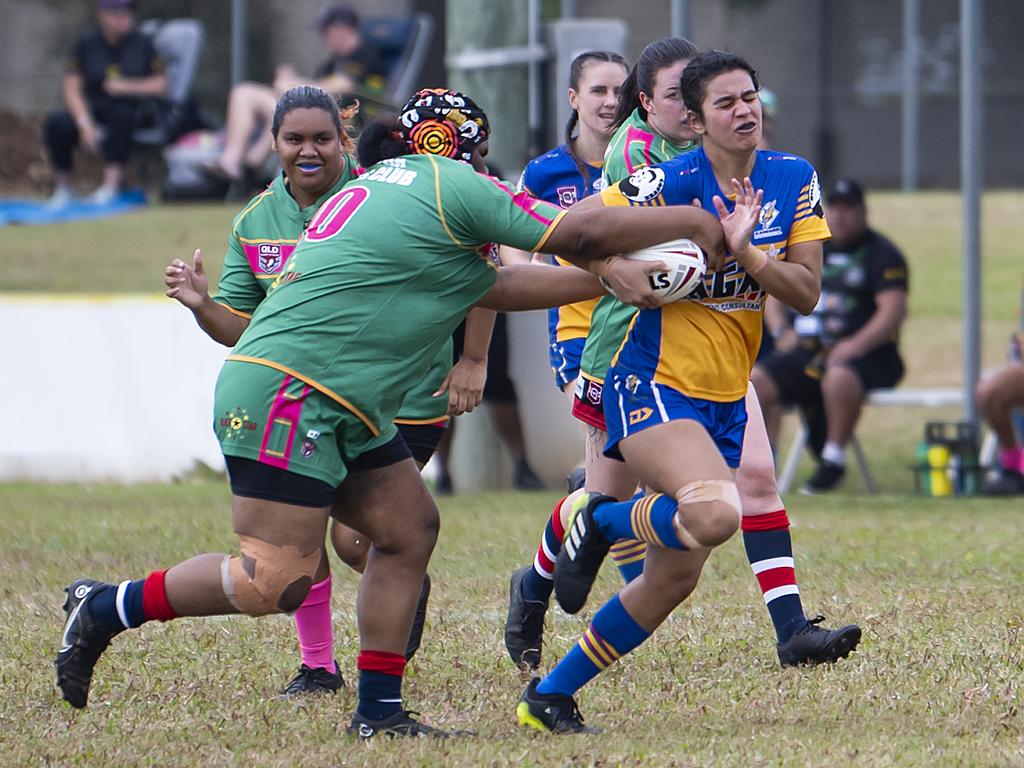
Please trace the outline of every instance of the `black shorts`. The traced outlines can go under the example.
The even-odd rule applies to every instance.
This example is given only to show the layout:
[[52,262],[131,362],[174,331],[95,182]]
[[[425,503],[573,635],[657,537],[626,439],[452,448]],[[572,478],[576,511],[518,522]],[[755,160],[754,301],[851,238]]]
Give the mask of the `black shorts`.
[[[315,508],[331,507],[337,489],[325,481],[296,473],[254,460],[225,454],[225,460],[233,495]],[[349,474],[389,466],[413,457],[400,432],[385,444],[369,450],[346,462]]]
[[[790,406],[812,404],[820,400],[821,394],[819,366],[815,365],[816,350],[801,346],[787,352],[777,352],[756,363],[772,378],[778,389],[782,403]],[[866,391],[894,387],[903,377],[904,367],[895,343],[887,343],[858,358],[849,361],[845,364],[856,373]]]
[[446,430],[447,422],[436,424],[412,424],[396,423],[397,430],[405,442],[415,461],[424,466],[429,462]]
[[[517,399],[514,385],[509,375],[509,346],[507,328],[507,319],[504,313],[499,312],[496,317],[488,354],[487,369],[487,376],[483,392],[483,401],[515,403]],[[464,345],[465,320],[453,333],[454,349],[454,358],[456,362],[461,358]]]

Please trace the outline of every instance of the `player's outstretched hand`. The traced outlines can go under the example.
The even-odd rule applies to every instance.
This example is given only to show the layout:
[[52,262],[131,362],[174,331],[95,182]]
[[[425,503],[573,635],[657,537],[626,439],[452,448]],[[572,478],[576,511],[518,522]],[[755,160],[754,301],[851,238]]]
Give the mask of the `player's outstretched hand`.
[[758,222],[764,190],[755,190],[749,177],[745,177],[742,183],[736,179],[732,179],[733,190],[736,196],[734,210],[729,212],[722,198],[717,195],[713,197],[713,202],[721,223],[728,249],[734,254],[745,250],[750,243],[751,236]]
[[486,379],[487,369],[486,361],[477,361],[463,356],[453,367],[433,396],[438,398],[448,392],[448,403],[447,414],[452,417],[471,412],[480,404]]
[[167,288],[166,295],[177,300],[185,306],[193,310],[199,308],[208,297],[209,282],[203,267],[202,254],[201,248],[194,251],[194,261],[191,267],[179,259],[175,259],[165,269],[165,284]]
[[595,262],[594,271],[603,282],[606,288],[621,302],[644,309],[655,308],[661,305],[660,297],[652,288],[650,274],[668,269],[667,265],[662,262],[635,261],[618,257],[613,257]]

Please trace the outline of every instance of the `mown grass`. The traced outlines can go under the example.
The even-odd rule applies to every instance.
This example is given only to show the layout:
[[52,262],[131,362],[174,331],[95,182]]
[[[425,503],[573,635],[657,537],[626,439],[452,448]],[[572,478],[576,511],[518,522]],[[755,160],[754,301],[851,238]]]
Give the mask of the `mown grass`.
[[[298,664],[291,622],[286,617],[193,619],[151,626],[118,638],[99,666],[88,710],[76,713],[60,703],[51,663],[62,628],[62,586],[81,574],[112,580],[138,576],[198,552],[232,549],[226,486],[208,481],[190,485],[118,487],[0,485],[0,515],[7,533],[0,541],[0,763],[97,765],[538,765],[765,766],[1024,765],[1024,614],[1019,502],[878,497],[794,498],[790,507],[805,609],[827,614],[831,623],[857,621],[864,627],[864,642],[854,655],[834,667],[782,671],[775,660],[771,627],[738,538],[715,553],[696,592],[646,645],[581,692],[580,703],[588,722],[607,728],[601,737],[544,737],[518,731],[512,710],[524,684],[501,645],[508,573],[528,560],[553,496],[498,494],[442,499],[442,535],[430,567],[435,583],[424,647],[409,668],[406,701],[436,723],[474,729],[478,736],[441,743],[380,740],[362,745],[342,733],[355,703],[355,578],[336,561],[334,608],[337,656],[349,684],[339,695],[295,704],[273,698]],[[554,613],[545,660],[560,658],[576,640],[596,603],[577,618]],[[606,569],[597,592],[607,596],[617,585],[613,569]]]
[[[162,267],[174,257],[190,260],[195,247],[203,247],[212,286],[216,284],[234,207],[222,205],[161,205],[114,219],[63,224],[51,227],[0,228],[0,251],[16,256],[0,279],[0,290],[86,292],[162,291]],[[911,267],[910,315],[903,332],[901,346],[907,368],[904,387],[958,386],[962,380],[962,349],[961,212],[959,195],[948,192],[931,192],[908,195],[888,192],[871,194],[869,201],[871,222],[903,248]],[[1004,364],[1010,330],[1015,326],[1024,275],[1024,242],[1017,231],[1024,216],[1024,191],[986,193],[983,206],[983,293],[982,368],[994,369]],[[908,466],[926,420],[955,420],[961,417],[960,409],[875,408],[867,410],[858,431],[883,488],[897,492],[911,492],[913,485]],[[853,471],[846,484],[854,491],[864,486]]]

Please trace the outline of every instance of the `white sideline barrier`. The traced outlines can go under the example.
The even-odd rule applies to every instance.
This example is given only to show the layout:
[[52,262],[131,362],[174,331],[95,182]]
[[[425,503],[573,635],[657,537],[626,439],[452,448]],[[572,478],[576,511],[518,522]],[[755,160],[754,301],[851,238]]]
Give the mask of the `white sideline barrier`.
[[8,374],[0,379],[0,398],[7,404],[0,453],[0,480],[163,482],[191,470],[198,461],[218,470],[224,463],[212,430],[213,385],[227,351],[202,333],[187,310],[161,295],[91,296],[56,296],[40,294],[0,294],[0,317]]
[[[227,350],[198,329],[191,314],[177,303],[158,294],[103,296],[0,293],[0,324],[6,375],[0,378],[0,397],[6,405],[0,448],[0,480],[148,482],[172,480],[202,463],[218,471],[224,462],[212,429],[213,387]],[[544,313],[538,312],[510,316],[511,368],[518,390],[530,461],[547,484],[557,487],[582,453],[582,439],[565,401],[553,386],[547,362]],[[508,486],[511,467],[492,430],[485,409],[460,419],[452,469],[459,491]]]

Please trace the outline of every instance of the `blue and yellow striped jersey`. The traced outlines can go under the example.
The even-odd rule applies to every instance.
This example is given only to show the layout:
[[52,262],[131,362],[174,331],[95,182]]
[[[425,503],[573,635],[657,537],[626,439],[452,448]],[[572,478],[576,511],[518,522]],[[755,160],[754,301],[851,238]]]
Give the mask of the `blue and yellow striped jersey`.
[[[667,385],[689,396],[719,402],[735,401],[745,396],[749,374],[760,345],[765,294],[758,283],[730,256],[721,272],[709,273],[689,298],[637,314],[615,364],[645,380]],[[752,236],[752,243],[774,259],[785,259],[789,247],[802,242],[828,239],[831,235],[824,217],[816,172],[804,158],[773,151],[758,151],[751,175],[753,186],[764,191],[760,221]],[[731,200],[720,188],[706,153],[702,148],[659,165],[643,169],[601,193],[605,205],[687,205],[697,198],[706,210],[714,210],[712,199],[717,194],[731,207]]]

